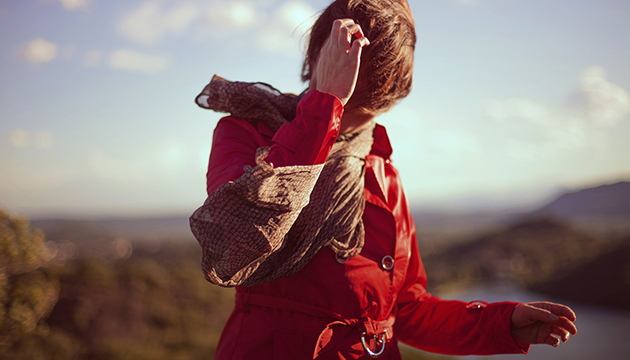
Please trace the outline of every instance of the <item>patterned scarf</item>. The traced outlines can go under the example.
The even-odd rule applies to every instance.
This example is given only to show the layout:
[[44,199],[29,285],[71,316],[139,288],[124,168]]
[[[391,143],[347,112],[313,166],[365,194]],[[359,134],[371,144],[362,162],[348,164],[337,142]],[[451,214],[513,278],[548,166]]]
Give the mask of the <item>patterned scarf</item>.
[[[246,166],[244,175],[234,181],[220,186],[190,218],[191,230],[201,245],[203,253],[202,267],[208,281],[223,286],[252,286],[295,274],[323,247],[332,248],[340,264],[361,252],[364,242],[364,229],[362,219],[365,204],[364,191],[365,158],[370,152],[373,141],[374,122],[353,133],[339,136],[324,165],[274,167],[264,161],[269,151],[268,147],[258,148],[255,167]],[[236,117],[258,119],[275,131],[295,117],[296,107],[301,97],[290,94],[283,94],[267,84],[257,83],[230,82],[215,75],[195,101],[202,108],[229,113]]]

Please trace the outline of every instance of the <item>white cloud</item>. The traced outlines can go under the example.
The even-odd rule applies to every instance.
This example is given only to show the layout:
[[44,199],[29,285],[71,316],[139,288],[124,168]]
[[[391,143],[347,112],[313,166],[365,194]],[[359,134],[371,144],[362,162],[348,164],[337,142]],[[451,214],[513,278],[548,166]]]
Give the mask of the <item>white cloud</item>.
[[154,44],[160,42],[166,35],[182,35],[189,29],[194,22],[200,18],[201,9],[198,5],[191,3],[184,3],[169,9],[164,9],[161,1],[150,0],[143,3],[122,18],[117,25],[117,31],[125,37],[134,41],[144,44]]
[[76,10],[87,7],[90,1],[91,0],[60,0],[61,3],[65,9],[70,10]]
[[222,33],[235,30],[239,31],[251,28],[259,24],[261,19],[260,12],[256,8],[252,2],[244,1],[235,1],[218,5],[210,6],[206,9],[204,26],[207,28]]
[[574,149],[582,147],[587,143],[584,133],[583,124],[579,119],[571,116],[567,110],[539,103],[530,99],[513,98],[505,100],[488,100],[483,105],[483,110],[486,117],[493,120],[495,129],[508,135],[501,139],[507,142],[508,153],[519,159],[529,159],[536,154],[540,155],[550,150],[567,149]]
[[113,68],[145,73],[152,74],[158,73],[166,69],[170,62],[169,58],[165,56],[151,55],[128,49],[119,49],[112,52],[109,57],[109,66]]
[[596,66],[592,66],[585,70],[580,77],[578,89],[571,100],[570,105],[576,111],[585,115],[590,122],[597,126],[605,127],[614,125],[626,118],[630,112],[630,94],[620,86],[608,81],[606,71],[602,67]]
[[9,143],[12,147],[23,149],[32,148],[47,149],[51,147],[54,143],[54,135],[50,132],[46,131],[38,132],[28,132],[21,129],[15,129],[8,135]]
[[286,32],[277,27],[271,26],[262,30],[259,34],[257,40],[257,47],[261,50],[269,52],[275,52],[285,54],[292,54],[292,57],[296,57],[295,50],[296,50],[295,41],[291,41]]
[[313,16],[316,12],[309,4],[299,1],[290,1],[285,3],[279,8],[277,13],[279,20],[283,22],[288,29],[297,29],[299,28],[303,31],[309,28],[313,23],[315,19]]
[[542,157],[554,152],[597,146],[602,143],[602,128],[615,126],[630,115],[630,94],[623,88],[606,80],[606,71],[600,67],[594,66],[583,71],[579,78],[578,87],[567,106],[556,106],[545,104],[529,99],[487,100],[482,107],[486,117],[495,121],[495,126],[501,126],[504,131],[509,131],[510,136],[508,153],[515,155],[514,157],[524,159],[536,155]]
[[529,99],[525,99],[513,98],[514,99],[502,100],[503,101],[493,99],[489,100],[484,104],[485,112],[491,119],[499,121],[511,121],[515,120],[522,121],[526,121],[531,123],[544,125],[550,117],[550,109],[543,105]]
[[167,32],[177,35],[181,35],[188,29],[191,24],[199,18],[200,8],[193,4],[183,4],[164,14],[163,19]]
[[9,135],[9,141],[12,146],[16,148],[27,148],[28,146],[28,134],[24,131],[20,129],[14,129]]
[[159,2],[151,1],[143,3],[134,10],[124,16],[117,26],[117,31],[126,37],[138,42],[147,43],[157,42],[162,35],[163,31],[159,21],[160,13],[160,7]]
[[272,7],[270,2],[256,2],[247,0],[202,2],[193,0],[170,6],[162,0],[146,0],[123,16],[117,24],[117,33],[135,42],[147,45],[154,45],[169,37],[177,37],[186,36],[194,40],[201,40],[209,37],[225,41],[248,42],[253,41],[256,47],[263,51],[279,53],[289,57],[301,58],[300,42],[315,20],[315,9],[305,1],[288,1],[280,3],[271,15],[267,15]]
[[484,105],[484,114],[495,121],[505,122],[524,121],[542,126],[553,127],[560,123],[574,123],[583,122],[600,127],[612,126],[627,118],[630,113],[630,93],[620,86],[608,81],[606,77],[606,72],[602,67],[595,66],[585,69],[580,76],[577,89],[570,99],[568,106],[564,107],[555,107],[543,104],[530,99],[487,100]]
[[102,59],[103,55],[102,51],[97,50],[93,50],[85,53],[83,57],[83,65],[86,67],[94,67],[99,65]]
[[457,3],[461,5],[476,5],[478,4],[480,0],[456,0]]
[[51,42],[45,40],[41,38],[39,38],[30,42],[21,48],[20,52],[20,56],[24,58],[32,64],[36,64],[45,63],[53,60],[57,57],[58,53],[58,46]]
[[300,58],[302,55],[302,46],[301,41],[312,26],[316,19],[313,15],[317,12],[309,4],[299,1],[290,1],[283,4],[276,12],[272,21],[262,29],[258,36],[257,47],[263,51],[280,53],[289,57]]

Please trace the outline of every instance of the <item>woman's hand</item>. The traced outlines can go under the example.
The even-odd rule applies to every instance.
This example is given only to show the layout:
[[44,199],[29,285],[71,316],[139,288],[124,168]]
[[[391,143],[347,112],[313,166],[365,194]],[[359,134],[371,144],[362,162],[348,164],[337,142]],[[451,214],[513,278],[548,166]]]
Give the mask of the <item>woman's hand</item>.
[[[351,19],[337,19],[333,23],[330,35],[320,51],[311,82],[311,87],[324,92],[334,95],[340,99],[343,105],[347,103],[354,91],[356,85],[360,63],[361,52],[363,47],[369,45],[369,41],[364,35],[360,26]],[[357,37],[351,42],[353,35]]]
[[518,305],[513,311],[511,321],[511,331],[514,339],[521,342],[531,344],[547,344],[555,347],[560,344],[560,338],[564,343],[569,339],[570,335],[576,335],[577,329],[573,322],[577,319],[574,313],[569,307],[563,305],[546,302],[535,302]]

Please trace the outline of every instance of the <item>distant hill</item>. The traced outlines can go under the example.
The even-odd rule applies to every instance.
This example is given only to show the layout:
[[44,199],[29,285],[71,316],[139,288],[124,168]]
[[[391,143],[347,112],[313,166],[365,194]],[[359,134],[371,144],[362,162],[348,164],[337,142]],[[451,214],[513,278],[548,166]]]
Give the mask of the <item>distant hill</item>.
[[463,210],[459,211],[453,210],[432,211],[412,208],[413,217],[416,223],[421,250],[425,253],[439,250],[468,241],[479,235],[494,229],[506,229],[510,224],[528,219],[553,218],[560,219],[579,230],[586,231],[592,234],[617,236],[630,234],[630,182],[619,182],[573,191],[556,189],[558,195],[552,197],[538,208],[528,209],[516,207],[502,210],[467,211]]
[[469,241],[480,235],[499,229],[505,228],[516,219],[523,217],[524,213],[519,212],[499,211],[470,212],[424,211],[412,210],[412,215],[416,226],[419,245],[421,252],[424,255]]
[[111,239],[117,237],[126,237],[131,239],[184,240],[194,240],[189,228],[188,216],[173,216],[169,217],[141,218],[127,218],[100,220],[76,220],[58,219],[36,220],[31,222],[34,227],[42,229],[46,236],[47,240],[60,242],[65,241],[75,241],[99,239]]
[[487,233],[472,240],[425,257],[424,261],[432,286],[444,286],[449,284],[476,281],[494,281],[500,279],[513,279],[525,285],[529,285],[546,280],[559,269],[568,268],[588,260],[602,251],[605,242],[575,228],[568,223],[553,218],[526,219],[505,229]]
[[630,182],[619,182],[614,184],[603,185],[591,188],[588,188],[564,194],[545,206],[535,212],[536,215],[544,215],[559,216],[565,218],[600,217],[626,217],[630,218]]
[[548,281],[535,286],[533,290],[552,296],[591,304],[611,306],[630,309],[630,238],[627,238],[618,246],[598,256],[594,259],[568,271],[560,272]]

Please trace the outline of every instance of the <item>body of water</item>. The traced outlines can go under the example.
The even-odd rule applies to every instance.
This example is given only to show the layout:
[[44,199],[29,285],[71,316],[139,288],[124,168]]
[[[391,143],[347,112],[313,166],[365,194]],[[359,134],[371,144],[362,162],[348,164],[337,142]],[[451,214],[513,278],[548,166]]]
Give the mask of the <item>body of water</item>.
[[[519,354],[507,355],[497,355],[489,357],[473,356],[460,359],[481,359],[504,360],[560,360],[564,359],[579,360],[625,360],[630,359],[630,312],[610,308],[585,305],[564,300],[551,298],[541,294],[533,293],[511,285],[497,285],[471,288],[449,293],[436,295],[446,299],[454,299],[467,301],[482,300],[489,302],[506,301],[526,302],[541,301],[549,301],[564,304],[570,306],[576,314],[577,319],[575,323],[578,329],[578,334],[565,343],[556,348],[546,345],[535,345],[531,347],[528,356]],[[586,283],[584,291],[589,291]]]

